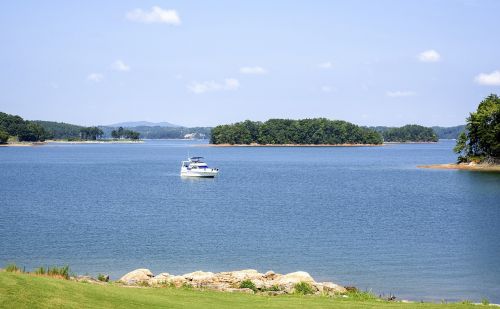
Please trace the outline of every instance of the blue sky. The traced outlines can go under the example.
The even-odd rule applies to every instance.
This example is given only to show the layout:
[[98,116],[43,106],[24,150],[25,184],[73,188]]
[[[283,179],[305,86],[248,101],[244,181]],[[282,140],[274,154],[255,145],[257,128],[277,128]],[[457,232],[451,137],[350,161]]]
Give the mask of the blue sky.
[[412,123],[447,126],[460,124],[486,95],[500,92],[500,0],[415,1],[184,1],[24,1],[13,1],[0,3],[0,111],[17,114],[27,119],[54,120],[86,125],[105,124],[132,120],[167,121],[188,126],[208,126],[250,119],[325,117],[350,121],[362,125],[385,125],[396,126]]

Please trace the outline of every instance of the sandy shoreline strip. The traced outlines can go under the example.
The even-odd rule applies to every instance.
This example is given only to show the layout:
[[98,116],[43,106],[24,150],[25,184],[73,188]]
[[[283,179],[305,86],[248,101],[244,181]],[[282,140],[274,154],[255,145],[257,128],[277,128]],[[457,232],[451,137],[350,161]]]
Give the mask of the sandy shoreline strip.
[[482,164],[457,164],[452,163],[448,164],[443,164],[423,165],[417,166],[418,168],[437,169],[443,169],[464,170],[474,171],[495,172],[500,172],[500,165]]
[[375,147],[384,146],[384,144],[200,144],[194,146],[217,147]]

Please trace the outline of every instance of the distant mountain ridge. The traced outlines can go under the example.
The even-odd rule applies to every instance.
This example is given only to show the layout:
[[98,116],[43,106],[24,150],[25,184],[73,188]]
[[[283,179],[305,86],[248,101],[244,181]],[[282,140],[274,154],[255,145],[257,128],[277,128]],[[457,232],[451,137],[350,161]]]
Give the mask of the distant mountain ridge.
[[157,126],[162,127],[182,127],[182,126],[174,124],[167,122],[160,122],[154,123],[156,122],[140,121],[130,121],[128,122],[124,122],[107,125],[105,126],[110,127],[129,127],[127,128],[136,127],[153,127]]

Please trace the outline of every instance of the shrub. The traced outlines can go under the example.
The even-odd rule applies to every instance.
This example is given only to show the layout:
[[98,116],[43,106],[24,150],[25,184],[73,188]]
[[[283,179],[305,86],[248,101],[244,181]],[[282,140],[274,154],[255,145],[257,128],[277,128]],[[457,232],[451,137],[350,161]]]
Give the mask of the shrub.
[[40,267],[36,269],[35,268],[34,273],[37,275],[45,275],[46,273],[46,269],[44,267]]
[[377,299],[377,295],[376,297],[371,291],[361,291],[356,288],[352,289],[354,290],[348,290],[348,294],[347,292],[348,297],[353,299],[356,300],[363,300],[361,301],[368,300],[372,300]]
[[6,134],[8,133],[0,129],[0,144],[4,144],[7,143],[8,139],[9,139],[9,134]]
[[266,289],[268,291],[277,291],[275,292],[279,291],[283,291],[282,290],[278,285],[274,285]]
[[490,303],[488,299],[484,298],[481,300],[482,305],[488,306]]
[[98,280],[99,281],[104,282],[108,282],[109,280],[109,276],[107,275],[102,274],[98,274],[97,278]]
[[57,277],[61,277],[65,279],[69,279],[69,266],[65,265],[67,266],[59,267],[48,267],[46,273],[49,276]]
[[295,293],[303,295],[312,294],[314,293],[312,286],[308,283],[302,281],[294,285]]
[[242,288],[248,288],[254,291],[254,292],[258,290],[257,289],[255,285],[251,280],[247,279],[241,282],[239,287]]
[[16,264],[12,263],[13,264],[8,264],[5,269],[5,271],[10,272],[21,272],[21,270]]

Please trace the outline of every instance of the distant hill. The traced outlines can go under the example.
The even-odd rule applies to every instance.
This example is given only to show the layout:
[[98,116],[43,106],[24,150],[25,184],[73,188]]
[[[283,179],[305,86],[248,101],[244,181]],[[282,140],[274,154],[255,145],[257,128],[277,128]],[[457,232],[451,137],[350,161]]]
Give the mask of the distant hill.
[[135,127],[156,127],[154,126],[163,127],[182,127],[179,125],[174,124],[167,122],[157,122],[157,123],[145,121],[132,121],[128,122],[125,122],[108,125],[105,126],[110,127],[128,127],[126,128]]
[[[141,138],[148,139],[172,139],[195,138],[210,138],[211,131],[211,127],[195,127],[191,128],[183,127],[171,127],[149,126],[137,126],[133,127],[128,127],[126,128],[140,133]],[[103,126],[98,127],[103,131],[105,137],[110,137],[113,130],[117,127]]]
[[465,130],[465,125],[458,125],[460,126],[448,127],[443,127],[435,126],[431,128],[436,132],[436,133],[440,139],[457,139],[460,133]]

